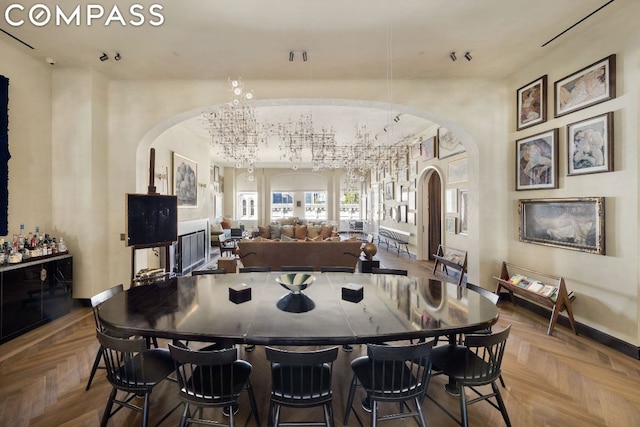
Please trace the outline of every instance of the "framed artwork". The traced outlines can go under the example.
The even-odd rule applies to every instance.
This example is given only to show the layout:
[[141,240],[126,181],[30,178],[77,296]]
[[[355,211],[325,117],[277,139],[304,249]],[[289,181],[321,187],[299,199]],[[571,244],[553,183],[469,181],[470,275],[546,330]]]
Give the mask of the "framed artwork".
[[446,217],[445,220],[445,229],[447,233],[456,234],[456,222],[457,218],[455,217]]
[[401,189],[401,202],[408,202],[409,198],[409,187],[406,185],[404,185],[400,187]]
[[400,182],[404,182],[408,181],[408,168],[406,167],[402,167],[397,169],[397,181]]
[[420,142],[416,142],[410,146],[410,155],[412,159],[413,159],[417,158],[421,156],[421,144]]
[[394,182],[392,181],[390,181],[385,184],[385,200],[393,200],[394,198]]
[[401,205],[398,207],[399,213],[398,218],[398,222],[401,222],[406,223],[407,221],[407,205]]
[[517,90],[517,130],[521,130],[547,121],[547,74],[529,83]]
[[605,255],[605,213],[604,209],[605,201],[604,197],[588,197],[584,198],[546,199],[519,199],[519,212],[520,218],[519,237],[520,241],[574,250],[601,255]]
[[412,224],[416,224],[416,213],[414,212],[408,212],[407,215],[407,223]]
[[436,136],[424,140],[421,142],[421,146],[422,160],[427,161],[436,158],[438,155],[436,140]]
[[460,140],[451,132],[445,128],[438,128],[438,158],[443,159],[466,151]]
[[410,165],[409,172],[409,176],[412,177],[416,175],[417,175],[418,167],[418,162],[416,161],[411,161],[409,167]]
[[218,166],[214,166],[213,171],[213,182],[219,182],[219,177],[220,179],[219,172],[219,168]]
[[446,189],[445,192],[445,212],[448,213],[456,213],[457,211],[457,188],[452,188],[454,189]]
[[554,88],[555,98],[554,102],[555,108],[555,118],[608,100],[615,98],[615,84],[616,56],[613,54],[570,75],[554,83]]
[[466,235],[468,232],[468,189],[460,189],[459,194],[459,208],[460,214],[459,229],[459,233]]
[[468,178],[468,160],[466,157],[448,163],[448,183],[466,182]]
[[567,160],[568,164],[567,175],[577,175],[613,171],[613,111],[605,114],[594,117],[567,125]]
[[411,209],[415,210],[416,208],[416,191],[409,191],[408,196],[408,203],[409,209]]
[[525,138],[516,141],[516,190],[547,189],[558,187],[558,128]]
[[174,194],[177,198],[179,207],[197,207],[197,162],[182,156],[174,152],[173,155],[173,188]]

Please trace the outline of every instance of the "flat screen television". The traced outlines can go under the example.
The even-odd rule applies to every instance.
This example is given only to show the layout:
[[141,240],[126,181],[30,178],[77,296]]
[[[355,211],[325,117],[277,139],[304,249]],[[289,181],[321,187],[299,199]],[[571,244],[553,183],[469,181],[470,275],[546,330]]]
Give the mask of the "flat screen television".
[[126,214],[127,218],[126,229],[126,238],[127,246],[146,247],[164,246],[176,242],[178,238],[177,225],[177,196],[162,195],[134,194],[128,193],[126,197]]

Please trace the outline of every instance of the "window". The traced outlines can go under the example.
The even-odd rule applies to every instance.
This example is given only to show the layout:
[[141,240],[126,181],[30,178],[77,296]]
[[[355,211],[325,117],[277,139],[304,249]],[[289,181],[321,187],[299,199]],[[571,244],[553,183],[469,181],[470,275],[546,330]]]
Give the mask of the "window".
[[257,200],[257,192],[238,192],[238,204],[239,220],[257,220],[255,207]]
[[327,220],[326,201],[326,192],[305,192],[305,219],[312,220]]
[[272,192],[272,196],[271,215],[272,219],[286,217],[291,215],[293,211],[293,193],[289,192]]
[[360,208],[360,192],[343,192],[340,197],[340,219],[342,220],[361,219]]

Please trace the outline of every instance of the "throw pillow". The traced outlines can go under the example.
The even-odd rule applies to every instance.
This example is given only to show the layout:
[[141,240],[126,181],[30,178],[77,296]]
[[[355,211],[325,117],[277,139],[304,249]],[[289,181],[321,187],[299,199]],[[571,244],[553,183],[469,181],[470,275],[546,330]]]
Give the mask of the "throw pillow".
[[297,239],[286,236],[288,235],[282,234],[281,239],[281,241],[297,241]]
[[314,226],[316,225],[312,226],[307,226],[307,233],[308,237],[313,238],[314,238],[320,235],[321,229],[323,227],[319,226]]
[[228,222],[224,221],[223,220],[220,224],[223,230],[224,229],[230,229],[230,224]]
[[322,236],[319,235],[317,236],[309,239],[312,241],[323,241]]
[[285,236],[290,238],[294,238],[295,236],[295,229],[293,226],[289,225],[283,225],[281,228],[281,232],[282,236]]
[[214,233],[222,232],[222,228],[220,224],[212,224],[210,227],[210,231]]
[[322,226],[321,229],[320,234],[322,237],[322,238],[326,240],[328,238],[332,237],[333,226]]
[[300,239],[305,239],[308,235],[308,227],[305,225],[296,225],[295,228],[295,238]]
[[260,237],[267,239],[271,238],[269,227],[270,226],[261,227],[263,226],[258,226],[259,233]]
[[270,240],[271,239],[279,239],[281,236],[281,227],[278,225],[269,225]]

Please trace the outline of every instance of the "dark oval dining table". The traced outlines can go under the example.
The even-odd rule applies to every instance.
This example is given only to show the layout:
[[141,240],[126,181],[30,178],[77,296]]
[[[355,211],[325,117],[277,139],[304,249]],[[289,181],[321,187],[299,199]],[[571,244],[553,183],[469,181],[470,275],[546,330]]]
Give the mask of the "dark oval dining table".
[[[133,287],[111,298],[99,307],[99,316],[105,327],[137,335],[159,338],[266,345],[324,345],[373,343],[458,334],[487,328],[498,320],[498,311],[495,305],[478,293],[442,280],[423,277],[357,273],[312,273],[316,281],[303,291],[305,302],[311,301],[312,308],[306,307],[304,312],[293,312],[283,307],[283,299],[292,298],[289,292],[276,281],[283,272],[269,272],[194,276],[176,278],[160,283]],[[230,288],[242,287],[250,289],[251,296],[249,300],[239,303],[230,295]]]

